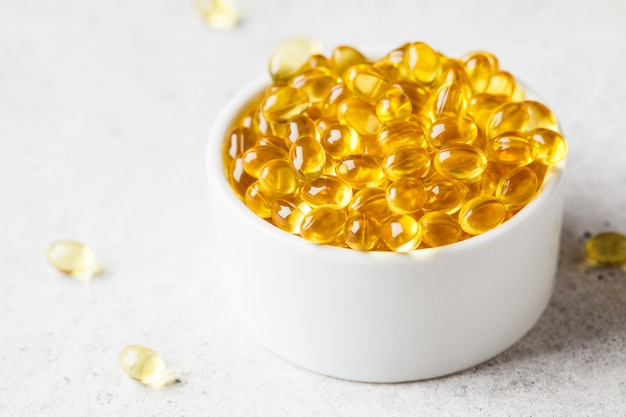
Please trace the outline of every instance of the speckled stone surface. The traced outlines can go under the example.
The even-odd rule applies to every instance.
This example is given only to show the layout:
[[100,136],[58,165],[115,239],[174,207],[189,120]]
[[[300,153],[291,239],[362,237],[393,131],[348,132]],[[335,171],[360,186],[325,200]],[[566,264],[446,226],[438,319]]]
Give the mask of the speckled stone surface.
[[[626,416],[626,273],[618,268],[592,269],[583,265],[581,251],[587,234],[608,230],[626,231],[626,142],[624,138],[626,3],[615,1],[585,2],[418,1],[237,1],[243,23],[231,32],[215,31],[204,25],[190,0],[80,1],[0,0],[0,373],[0,416],[436,416]],[[493,51],[504,67],[538,90],[560,119],[569,142],[565,216],[560,263],[554,296],[541,320],[519,343],[489,362],[451,376],[422,382],[380,385],[343,381],[305,371],[269,353],[238,326],[225,301],[217,270],[204,169],[204,152],[208,129],[224,102],[241,86],[265,70],[268,55],[281,40],[295,35],[319,38],[329,47],[343,43],[386,50],[408,41],[423,40],[450,56],[481,48]],[[107,266],[107,273],[87,284],[62,276],[48,266],[44,254],[49,243],[65,237],[89,243]],[[142,343],[159,352],[182,382],[160,390],[149,389],[128,378],[117,365],[118,354],[127,344]]]

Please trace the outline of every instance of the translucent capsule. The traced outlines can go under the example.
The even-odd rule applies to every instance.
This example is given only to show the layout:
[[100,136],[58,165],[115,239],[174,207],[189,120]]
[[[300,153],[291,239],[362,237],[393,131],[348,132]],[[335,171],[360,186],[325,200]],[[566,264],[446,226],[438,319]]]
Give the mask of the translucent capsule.
[[[443,66],[450,66],[443,72],[443,83],[453,83],[463,85],[471,86],[471,82],[468,75],[460,61],[450,60],[446,60],[447,65]],[[451,66],[450,63],[454,63]]]
[[525,132],[529,119],[529,113],[528,108],[524,103],[516,102],[507,102],[495,109],[487,121],[486,126],[486,133],[489,138],[492,138],[504,133],[513,132]]
[[537,177],[536,173],[528,167],[515,168],[499,181],[496,189],[495,196],[503,203],[507,210],[513,211],[520,209],[528,204],[533,199],[537,192],[540,184]]
[[132,345],[125,348],[120,354],[119,361],[122,368],[130,377],[146,385],[155,385],[162,381],[166,374],[166,367],[162,358],[154,351],[146,347],[138,345]]
[[293,234],[299,234],[302,221],[306,213],[307,213],[312,209],[303,201],[294,197],[285,197],[277,200],[273,203],[271,217],[274,224],[280,229]]
[[359,136],[359,148],[357,152],[362,154],[371,156],[379,160],[383,159],[387,153],[386,149],[381,145],[376,136]]
[[305,92],[308,97],[310,102],[314,104],[322,102],[328,93],[331,87],[336,84],[336,78],[328,68],[318,67],[300,73],[291,78],[289,82],[290,86]]
[[252,130],[245,127],[235,127],[228,135],[224,144],[224,151],[230,161],[231,160],[239,156],[244,152],[255,144],[256,138]]
[[404,65],[411,80],[426,85],[433,83],[439,77],[441,70],[441,65],[438,54],[427,44],[422,42],[408,44],[405,48],[404,53]]
[[412,112],[412,108],[411,101],[407,95],[398,89],[393,88],[384,92],[376,104],[376,113],[379,120],[384,123],[392,122],[393,121],[406,119]]
[[385,151],[389,152],[400,147],[408,146],[417,147],[423,146],[424,138],[424,130],[420,124],[403,121],[400,122],[390,123],[381,129],[377,136],[377,140],[381,145]]
[[275,196],[284,196],[293,193],[297,188],[299,181],[289,162],[283,159],[276,159],[270,161],[263,165],[259,173],[258,182],[260,189],[263,193]]
[[289,86],[277,87],[274,91],[267,94],[261,103],[261,110],[263,115],[266,120],[272,123],[280,123],[285,122],[294,117],[305,112],[310,105],[309,96],[303,91]]
[[287,155],[283,149],[267,146],[254,146],[246,151],[242,156],[243,166],[244,170],[251,176],[255,178],[259,177],[261,168],[268,162],[275,159],[285,159]]
[[505,96],[480,93],[473,96],[470,98],[468,106],[468,111],[477,125],[484,129],[489,118],[496,108],[508,101],[507,97]]
[[196,0],[197,7],[206,22],[210,27],[223,30],[227,29],[231,29],[237,25],[240,19],[239,15],[237,11],[230,0]]
[[409,99],[411,103],[412,114],[420,114],[425,107],[429,101],[430,95],[429,91],[425,88],[417,83],[403,80],[393,83],[392,87],[399,90],[405,94]]
[[350,93],[343,83],[334,85],[330,88],[326,96],[322,102],[321,107],[322,113],[325,117],[336,118],[337,116],[337,110],[339,105],[342,101],[350,96]]
[[343,233],[345,242],[349,247],[355,250],[365,251],[369,251],[374,249],[378,243],[380,238],[380,223],[373,217],[363,212],[358,211],[351,214],[346,220]]
[[327,155],[335,159],[339,159],[353,153],[357,149],[359,144],[358,139],[358,135],[353,133],[348,127],[336,123],[329,126],[325,131],[321,137],[321,143]]
[[397,214],[391,216],[381,224],[381,239],[386,245],[390,249],[395,252],[406,253],[418,247],[422,240],[422,227],[413,217],[401,214]]
[[326,161],[326,155],[321,143],[310,137],[302,137],[295,142],[291,147],[289,153],[289,161],[297,176],[302,179],[314,179],[320,176],[325,169]]
[[471,199],[464,204],[461,208],[458,215],[458,222],[462,230],[467,233],[473,235],[481,234],[498,226],[504,221],[506,214],[506,209],[503,203],[494,197],[483,196],[479,196]]
[[272,211],[272,201],[265,196],[260,187],[258,181],[251,184],[246,191],[244,201],[247,207],[251,209],[255,214],[262,218],[267,218],[271,217]]
[[484,153],[479,149],[471,145],[459,144],[454,144],[440,148],[433,157],[433,164],[438,173],[447,178],[458,180],[470,180],[477,177],[482,174],[486,167],[488,162]]
[[523,102],[527,109],[528,113],[528,121],[524,132],[528,132],[535,129],[543,128],[559,132],[560,128],[556,117],[548,107],[538,101],[528,100]]
[[288,148],[286,142],[283,138],[277,136],[271,135],[261,136],[256,140],[255,146],[262,146],[273,147],[284,151],[288,151]]
[[421,209],[425,202],[427,197],[425,189],[421,181],[415,178],[406,177],[398,179],[388,186],[386,190],[386,200],[389,207],[394,213],[401,214],[408,214],[413,213]]
[[385,177],[379,160],[369,155],[357,154],[350,155],[339,160],[336,169],[338,178],[348,183],[351,187],[359,189],[367,187],[377,187],[385,181]]
[[457,83],[445,83],[438,88],[431,100],[432,104],[428,114],[432,121],[434,121],[444,117],[456,117],[463,116],[467,113],[468,101],[471,92],[467,86]]
[[386,191],[384,188],[376,187],[372,187],[363,189],[354,194],[348,206],[349,213],[352,214],[358,212],[364,213],[380,222],[392,214],[386,202]]
[[298,71],[311,55],[321,53],[323,48],[321,43],[317,41],[309,39],[291,39],[282,43],[271,55],[269,65],[269,73],[274,81],[286,81]]
[[603,232],[592,237],[587,241],[585,246],[587,255],[590,260],[598,264],[615,265],[626,263],[626,237],[625,235],[613,232]]
[[401,77],[400,72],[398,66],[391,62],[387,60],[381,60],[372,64],[376,69],[383,73],[390,82],[393,82],[397,80]]
[[328,59],[323,55],[318,53],[319,54],[314,54],[310,55],[300,68],[298,74],[302,73],[311,69],[318,68],[325,68],[330,69],[330,63]]
[[466,186],[462,183],[458,181],[444,179],[444,180],[433,181],[425,184],[426,198],[424,205],[424,210],[430,212],[444,212],[450,214],[454,213],[459,210],[465,201],[468,191]]
[[505,171],[503,167],[495,162],[489,161],[485,170],[478,178],[471,182],[467,182],[466,185],[468,189],[468,195],[475,196],[492,196],[494,195],[500,179],[505,176]]
[[366,62],[367,60],[363,54],[354,48],[349,46],[337,46],[331,53],[330,60],[330,65],[331,67],[339,77],[343,77],[346,69],[353,65]]
[[473,121],[466,117],[447,117],[436,121],[430,127],[425,137],[428,143],[432,146],[436,148],[452,144],[470,144],[477,138],[479,131],[478,127]]
[[289,120],[286,124],[286,143],[289,147],[299,139],[306,136],[315,138],[317,135],[317,131],[314,122],[310,118],[305,115],[299,115]]
[[253,115],[251,128],[255,134],[255,135],[260,136],[264,136],[273,135],[274,133],[271,128],[270,124],[265,118],[261,110],[257,108]]
[[442,246],[457,242],[462,238],[462,230],[458,222],[450,215],[443,212],[432,212],[426,214],[420,218],[419,223],[422,228],[423,234],[423,242],[429,246],[434,247]]
[[79,276],[87,278],[91,277],[99,272],[99,267],[93,251],[87,246],[81,243],[73,241],[59,241],[54,243],[48,248],[47,255],[48,262],[57,270],[68,275]]
[[509,167],[519,167],[527,165],[531,163],[535,160],[537,154],[537,150],[533,143],[529,140],[527,136],[518,132],[509,132],[493,138],[489,140],[486,146],[486,153],[490,160]]
[[304,216],[300,229],[301,236],[307,240],[314,243],[321,244],[332,243],[342,238],[347,217],[347,213],[342,209],[329,206],[322,206],[313,209]]
[[382,168],[385,175],[390,180],[395,181],[403,177],[421,178],[428,172],[431,162],[430,156],[426,150],[412,146],[405,146],[393,150],[386,155],[382,163]]
[[565,140],[562,135],[550,129],[539,128],[529,131],[527,134],[537,151],[536,159],[541,162],[548,165],[558,163],[565,159],[567,152],[567,145]]
[[321,176],[313,181],[304,183],[300,191],[300,196],[305,202],[314,207],[326,205],[341,208],[347,207],[352,197],[352,188],[337,178],[329,176]]
[[389,81],[383,73],[371,65],[363,63],[354,65],[350,67],[345,71],[344,80],[346,87],[359,99],[372,103],[376,103],[389,88]]
[[465,68],[471,82],[472,88],[474,93],[480,93],[484,92],[488,85],[492,75],[498,71],[498,61],[492,54],[484,52],[476,52],[465,56],[463,60]]
[[382,124],[377,117],[375,107],[364,101],[354,98],[346,98],[338,105],[337,112],[337,116],[340,123],[354,129],[357,132],[361,135],[368,136],[375,136],[382,126]]
[[244,164],[242,158],[238,157],[233,160],[230,165],[228,180],[231,187],[237,196],[242,200],[244,200],[246,191],[249,186],[257,179],[249,174],[244,170]]
[[487,86],[485,89],[485,93],[495,95],[501,95],[507,97],[512,97],[515,91],[516,87],[516,81],[514,77],[508,72],[504,71],[499,71],[491,75]]

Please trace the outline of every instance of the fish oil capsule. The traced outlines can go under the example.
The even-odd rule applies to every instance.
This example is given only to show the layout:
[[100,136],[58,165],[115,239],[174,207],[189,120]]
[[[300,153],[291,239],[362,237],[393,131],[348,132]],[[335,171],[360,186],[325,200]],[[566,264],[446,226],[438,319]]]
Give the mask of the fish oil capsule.
[[466,186],[462,182],[445,179],[443,180],[433,181],[425,184],[426,198],[424,205],[424,210],[430,212],[444,212],[450,214],[454,213],[459,210],[465,201],[468,191]]
[[264,98],[260,106],[262,114],[267,121],[271,123],[280,123],[285,122],[294,117],[305,112],[308,108],[310,104],[309,97],[304,91],[288,86],[276,88],[273,92],[268,93]]
[[491,54],[484,52],[476,52],[463,57],[464,66],[471,82],[473,93],[482,93],[486,90],[492,75],[498,71],[498,63],[496,58]]
[[283,159],[277,159],[266,162],[262,167],[259,174],[258,186],[263,193],[275,196],[284,196],[293,193],[297,188],[299,181],[289,162]]
[[289,153],[289,161],[297,176],[302,179],[314,179],[320,176],[325,169],[326,161],[326,155],[322,146],[318,141],[310,137],[302,137],[295,142],[291,147]]
[[493,138],[488,141],[486,148],[486,153],[489,159],[500,164],[510,167],[519,167],[527,165],[533,162],[537,154],[537,149],[533,144],[524,134],[517,132],[509,132]]
[[296,88],[306,93],[311,103],[314,104],[320,103],[326,96],[331,87],[336,84],[336,77],[332,75],[330,70],[328,68],[318,67],[299,73],[289,80],[289,86]]
[[598,264],[615,265],[626,263],[626,236],[613,232],[603,232],[592,237],[587,241],[585,246],[587,255],[590,260]]
[[512,97],[515,91],[516,87],[516,81],[514,77],[508,72],[504,71],[499,71],[491,75],[487,86],[485,89],[485,93],[495,95],[501,95],[507,97]]
[[433,164],[438,173],[447,178],[458,180],[470,180],[477,177],[482,174],[486,167],[488,161],[484,153],[479,149],[471,145],[459,144],[454,144],[440,148],[433,157]]
[[320,177],[303,185],[300,191],[300,197],[312,207],[316,207],[326,205],[338,208],[343,208],[348,205],[352,197],[352,190],[349,185],[334,177],[330,176],[320,176]]
[[427,151],[421,148],[410,146],[405,146],[393,150],[386,155],[382,163],[382,168],[386,177],[392,181],[395,181],[403,177],[422,178],[429,170],[431,162],[430,156]]
[[373,66],[369,64],[357,64],[348,68],[345,72],[344,81],[347,88],[359,99],[372,103],[376,103],[389,88],[389,81],[383,73]]
[[380,223],[373,217],[363,212],[354,212],[348,216],[347,220],[346,220],[343,233],[345,242],[349,247],[355,250],[366,251],[370,251],[376,247],[380,239]]
[[154,351],[146,347],[138,345],[132,345],[125,348],[120,354],[119,361],[122,368],[130,377],[146,385],[154,385],[160,382],[165,377],[166,371],[166,367],[162,358]]
[[340,123],[354,129],[358,134],[366,136],[375,136],[382,126],[382,124],[377,117],[375,107],[364,101],[354,98],[346,98],[337,106],[337,117]]
[[342,101],[350,96],[350,92],[342,82],[331,87],[328,92],[321,104],[321,109],[323,116],[331,118],[337,118],[337,110],[338,106]]
[[464,204],[461,208],[458,215],[458,222],[462,230],[467,233],[473,235],[481,234],[498,226],[504,221],[506,214],[506,210],[504,204],[494,197],[483,196],[479,196],[471,199]]
[[403,64],[406,68],[411,81],[417,82],[426,85],[432,84],[439,77],[441,70],[441,65],[438,54],[427,44],[422,42],[408,44],[405,48]]
[[330,66],[338,76],[343,78],[345,72],[350,66],[361,63],[365,63],[367,60],[365,56],[355,48],[346,45],[337,47],[331,52],[330,59]]
[[484,129],[489,118],[496,108],[507,102],[508,98],[505,96],[480,93],[481,94],[476,94],[471,97],[468,104],[468,113],[471,114],[473,119],[477,125]]
[[338,178],[344,181],[352,187],[359,189],[367,187],[376,187],[380,185],[386,180],[379,160],[369,155],[356,154],[350,155],[339,160],[336,169]]
[[539,128],[529,131],[527,134],[537,151],[536,159],[541,162],[548,165],[558,163],[565,159],[567,152],[567,145],[563,137],[558,133],[549,129]]
[[504,205],[507,210],[512,211],[520,209],[525,206],[533,199],[537,192],[540,185],[536,173],[528,167],[521,167],[513,170],[501,179],[498,184],[495,195]]
[[302,221],[306,213],[307,213],[312,209],[303,201],[294,197],[283,197],[275,201],[272,207],[271,217],[274,224],[280,229],[292,234],[299,234]]
[[354,194],[348,206],[348,210],[350,214],[358,212],[364,213],[380,222],[392,214],[386,202],[386,189],[378,187],[372,187],[370,188],[365,188]]
[[287,122],[286,131],[286,143],[289,147],[299,139],[303,137],[307,136],[315,138],[317,135],[317,131],[314,122],[310,118],[305,115],[300,115],[291,119]]
[[427,104],[429,102],[430,94],[427,89],[417,83],[404,80],[402,80],[393,84],[392,87],[401,91],[408,97],[411,102],[412,112],[414,114],[420,114]]
[[478,127],[473,121],[466,117],[448,117],[435,121],[430,127],[425,137],[427,141],[432,147],[439,148],[448,145],[457,143],[466,144],[470,144],[478,137]]
[[464,116],[467,112],[468,102],[471,92],[467,86],[456,83],[445,83],[438,88],[432,98],[432,103],[429,115],[430,119],[434,121],[444,117],[455,117]]
[[462,230],[458,222],[450,215],[443,212],[432,212],[426,214],[420,218],[419,223],[423,232],[423,242],[431,247],[435,247],[442,246],[454,243],[460,240],[462,236]]
[[424,138],[424,130],[420,124],[403,121],[388,124],[378,133],[377,140],[385,151],[389,152],[400,147],[408,146],[417,147],[423,146]]
[[468,75],[460,61],[446,59],[446,63],[453,62],[455,64],[450,64],[444,65],[444,68],[449,65],[451,65],[443,72],[443,83],[453,83],[463,85],[471,86],[471,82]]
[[525,132],[529,130],[530,110],[526,103],[527,102],[506,102],[506,103],[495,109],[487,121],[486,128],[486,133],[488,137],[492,138],[505,133],[512,132]]
[[548,107],[538,101],[528,100],[523,102],[527,109],[528,113],[528,121],[525,132],[540,128],[548,129],[559,132],[560,128],[556,117]]
[[398,179],[388,186],[386,190],[386,200],[389,207],[394,213],[401,214],[408,214],[416,212],[423,206],[426,201],[426,192],[422,183],[419,179],[407,177]]
[[227,155],[229,160],[231,160],[239,156],[248,149],[255,145],[256,138],[251,129],[244,127],[235,127],[228,135],[224,144],[224,150]]
[[251,176],[255,178],[259,177],[261,169],[265,163],[275,159],[285,159],[287,155],[285,151],[279,148],[266,146],[254,146],[246,151],[242,156],[243,166],[244,170]]
[[297,73],[298,74],[302,73],[311,69],[318,68],[325,68],[330,69],[330,63],[327,57],[323,55],[318,53],[319,54],[311,54],[308,58],[300,68]]
[[313,209],[304,216],[300,229],[300,233],[302,237],[311,242],[319,244],[331,243],[342,239],[344,228],[347,218],[347,213],[342,209],[329,206],[322,206]]
[[377,139],[376,136],[359,136],[359,148],[356,152],[362,154],[371,156],[375,158],[380,161],[384,158],[387,152]]
[[262,218],[267,218],[271,217],[272,213],[272,203],[263,193],[259,185],[258,180],[250,185],[246,191],[244,198],[244,201],[247,207],[251,209],[257,215]]
[[390,249],[395,252],[402,253],[406,253],[418,247],[422,239],[422,229],[417,220],[410,216],[401,214],[395,214],[386,219],[381,225],[381,239],[386,245]]
[[99,272],[99,268],[93,251],[87,246],[81,243],[73,241],[59,241],[54,243],[48,248],[47,255],[48,262],[56,269],[61,272],[69,275],[91,277]]
[[285,152],[288,151],[288,147],[287,147],[284,139],[280,137],[272,135],[265,136],[258,137],[258,138],[254,146],[260,146],[273,147],[281,150]]
[[210,27],[223,30],[227,29],[231,29],[236,26],[240,19],[239,15],[230,0],[196,0],[196,5],[205,21]]
[[327,155],[335,159],[339,159],[353,153],[359,147],[358,134],[354,133],[347,127],[337,123],[329,125],[321,137],[321,143]]
[[384,92],[376,104],[376,113],[379,120],[384,123],[392,122],[393,121],[406,119],[412,112],[412,108],[411,101],[408,96],[398,89],[393,88]]
[[231,163],[229,171],[228,180],[231,187],[237,196],[242,200],[244,200],[246,191],[249,186],[257,179],[249,174],[245,171],[243,161],[241,157],[239,157],[234,159]]
[[323,47],[320,42],[308,39],[302,39],[296,38],[284,42],[271,54],[269,65],[269,73],[274,81],[286,81],[298,71],[311,55],[322,53]]
[[466,185],[468,189],[468,196],[493,196],[501,179],[506,175],[504,168],[495,162],[489,161],[485,170],[478,178],[471,182],[467,182]]

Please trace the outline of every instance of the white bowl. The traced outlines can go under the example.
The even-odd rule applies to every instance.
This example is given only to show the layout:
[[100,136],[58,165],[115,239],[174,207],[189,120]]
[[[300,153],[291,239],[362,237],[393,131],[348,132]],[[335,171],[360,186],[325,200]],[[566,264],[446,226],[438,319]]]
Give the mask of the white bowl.
[[214,123],[208,143],[207,158],[210,198],[219,252],[216,256],[221,265],[221,277],[235,312],[244,326],[269,349],[285,359],[316,372],[344,379],[374,382],[397,382],[432,378],[456,372],[480,363],[507,349],[531,329],[546,307],[552,293],[559,249],[559,241],[563,210],[563,163],[550,168],[540,192],[532,202],[504,224],[484,234],[444,247],[417,250],[407,254],[387,252],[364,252],[314,244],[280,230],[257,216],[236,197],[225,178],[222,160],[222,143],[231,123],[244,105],[270,83],[269,77],[262,77],[245,88],[229,102]]

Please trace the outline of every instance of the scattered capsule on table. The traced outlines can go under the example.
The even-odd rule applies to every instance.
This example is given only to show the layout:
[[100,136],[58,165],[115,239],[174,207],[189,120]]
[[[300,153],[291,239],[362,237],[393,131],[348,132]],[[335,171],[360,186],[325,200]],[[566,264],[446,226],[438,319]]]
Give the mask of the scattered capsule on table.
[[426,196],[426,200],[424,204],[424,209],[429,212],[442,212],[450,214],[454,213],[459,210],[462,205],[465,201],[468,191],[466,185],[459,181],[445,179],[442,180],[430,182],[425,185]]
[[295,197],[284,197],[275,201],[272,207],[271,217],[274,225],[289,233],[295,234],[299,234],[302,220],[306,213],[307,213],[312,209],[303,201]]
[[222,30],[231,29],[237,25],[240,19],[239,15],[237,11],[230,0],[196,0],[197,7],[208,25],[213,28]]
[[99,267],[94,253],[91,248],[81,243],[73,241],[58,241],[49,246],[47,253],[48,262],[56,269],[61,272],[69,275],[91,277],[99,272]]
[[132,345],[125,348],[120,354],[119,361],[122,368],[130,377],[146,385],[155,385],[162,381],[166,374],[166,367],[162,358],[154,351],[146,347],[138,345]]
[[477,177],[483,173],[487,165],[488,160],[484,153],[478,148],[471,145],[459,144],[454,144],[440,148],[433,157],[433,164],[438,173],[449,179],[462,180],[470,180]]
[[323,172],[326,166],[326,154],[320,142],[310,137],[302,137],[295,142],[291,147],[289,153],[289,161],[297,176],[302,179],[314,179],[320,176]]
[[539,182],[536,173],[528,167],[522,167],[514,169],[510,172],[499,181],[496,189],[495,196],[503,203],[507,210],[511,211],[520,209],[529,203],[533,199],[537,192],[539,187]]
[[346,86],[354,96],[362,100],[372,103],[376,103],[389,88],[389,81],[385,75],[380,70],[369,64],[361,63],[352,66],[345,70],[344,81]]
[[340,208],[329,206],[322,206],[311,209],[303,218],[301,223],[300,232],[301,236],[312,243],[322,244],[335,242],[342,238],[347,217],[346,211]]
[[478,196],[467,201],[461,208],[458,215],[458,222],[462,230],[467,233],[473,235],[481,234],[498,226],[505,220],[507,211],[503,203],[498,199],[494,197],[484,196]]
[[423,242],[432,247],[444,246],[459,241],[462,235],[462,230],[458,222],[449,214],[442,212],[431,212],[425,214],[420,218],[419,223],[423,231]]
[[300,197],[312,207],[316,207],[325,205],[340,208],[346,207],[352,198],[352,190],[349,185],[334,177],[330,176],[321,176],[316,179],[311,181],[305,182],[300,189]]
[[419,179],[407,177],[405,178],[400,178],[389,185],[386,190],[386,201],[391,211],[398,214],[408,214],[413,213],[421,209],[426,201],[427,195],[423,185]]
[[323,48],[320,42],[314,40],[297,38],[285,41],[273,52],[270,58],[269,69],[269,73],[274,81],[286,81],[298,71],[311,55],[320,53]]
[[479,131],[478,126],[470,119],[466,117],[447,117],[438,120],[431,125],[425,137],[431,147],[439,148],[443,146],[457,143],[470,144],[478,137]]
[[419,246],[423,238],[422,228],[419,222],[414,218],[408,215],[399,214],[395,214],[386,219],[381,225],[381,239],[386,245],[390,249],[395,252],[404,253],[411,251]]
[[622,234],[614,232],[604,232],[593,236],[587,240],[585,247],[588,259],[597,264],[613,265],[617,265],[626,263],[626,236]]
[[258,180],[259,186],[262,191],[271,195],[280,196],[284,196],[293,193],[297,188],[299,181],[289,162],[283,159],[276,159],[267,162],[261,167]]
[[356,154],[345,157],[338,161],[336,169],[338,178],[344,181],[352,187],[359,189],[367,187],[376,187],[382,184],[386,179],[379,160],[369,155]]
[[255,178],[259,177],[261,169],[267,162],[277,159],[284,159],[287,157],[287,153],[282,149],[274,147],[264,146],[255,146],[245,151],[242,157],[243,167],[246,173]]
[[382,162],[382,168],[386,177],[392,181],[395,181],[401,178],[405,177],[422,178],[429,170],[431,162],[430,156],[426,150],[422,148],[411,146],[404,146],[393,150],[386,155]]
[[279,87],[274,91],[265,96],[261,104],[261,110],[264,117],[268,122],[279,123],[285,122],[292,118],[305,112],[308,108],[310,104],[309,97],[305,92],[289,86]]
[[338,123],[334,123],[327,128],[322,135],[320,141],[327,155],[335,159],[339,159],[353,153],[359,147],[358,134],[354,133],[347,127]]
[[567,151],[567,145],[561,134],[553,130],[542,128],[538,128],[528,132],[527,135],[529,137],[537,151],[536,159],[541,162],[549,165],[558,163],[565,159]]
[[367,102],[353,97],[350,97],[343,100],[337,107],[337,116],[340,123],[354,129],[357,132],[361,135],[369,136],[376,135],[382,126],[382,124],[377,117],[375,107]]
[[392,121],[403,120],[409,117],[412,113],[412,106],[410,98],[402,91],[396,88],[391,88],[383,93],[376,104],[376,114],[379,120],[384,123],[387,123]]
[[519,167],[528,165],[534,161],[537,155],[537,149],[527,136],[519,132],[508,132],[488,140],[486,147],[486,153],[489,159],[497,163],[510,167]]
[[362,211],[357,211],[350,214],[346,220],[343,233],[345,242],[349,247],[355,250],[366,251],[373,250],[377,245],[380,239],[380,223],[376,218]]

